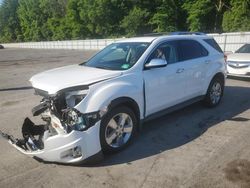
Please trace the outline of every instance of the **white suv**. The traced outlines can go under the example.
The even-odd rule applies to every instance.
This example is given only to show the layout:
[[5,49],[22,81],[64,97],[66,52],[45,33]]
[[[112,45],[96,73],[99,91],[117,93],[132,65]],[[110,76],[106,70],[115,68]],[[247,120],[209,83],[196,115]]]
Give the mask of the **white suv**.
[[37,94],[43,97],[41,103],[32,110],[34,116],[40,115],[46,124],[37,126],[26,117],[22,130],[24,139],[16,139],[6,134],[2,133],[12,145],[25,154],[47,161],[66,163],[76,163],[89,160],[106,152],[114,152],[120,150],[129,144],[142,123],[148,120],[188,105],[202,99],[207,106],[214,107],[219,103],[223,95],[226,71],[224,56],[214,39],[206,35],[175,35],[171,36],[163,36],[132,38],[113,43],[98,53],[88,61],[81,64],[68,66],[47,71],[33,76],[30,80]]

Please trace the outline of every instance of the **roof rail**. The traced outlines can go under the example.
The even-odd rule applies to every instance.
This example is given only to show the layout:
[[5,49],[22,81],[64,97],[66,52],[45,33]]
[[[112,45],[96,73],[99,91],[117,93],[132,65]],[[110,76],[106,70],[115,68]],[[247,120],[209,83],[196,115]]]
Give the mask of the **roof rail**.
[[207,35],[205,33],[201,32],[190,32],[182,31],[180,32],[171,32],[170,35]]
[[171,33],[167,32],[161,32],[157,33],[148,33],[142,35],[144,36],[157,36],[168,35]]
[[206,35],[205,33],[201,32],[194,32],[182,31],[179,31],[175,32],[166,32],[152,33],[143,34],[142,36],[155,36],[170,35]]

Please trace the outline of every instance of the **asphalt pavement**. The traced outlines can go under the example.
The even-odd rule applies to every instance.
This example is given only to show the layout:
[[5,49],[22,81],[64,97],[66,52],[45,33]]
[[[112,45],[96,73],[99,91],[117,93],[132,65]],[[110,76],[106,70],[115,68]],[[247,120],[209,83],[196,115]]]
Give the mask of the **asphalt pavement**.
[[[91,166],[75,166],[41,163],[22,154],[8,144],[4,139],[0,139],[0,187],[99,187],[118,188],[132,187],[140,188],[167,187],[205,187],[250,187],[250,85],[250,81],[243,80],[226,79],[225,93],[220,105],[213,109],[204,107],[201,103],[197,103],[175,112],[151,121],[144,124],[143,129],[132,144],[122,152],[112,155],[106,156],[102,162]],[[35,96],[28,80],[33,74],[56,67],[83,62],[96,52],[92,51],[62,50],[11,49],[0,50],[0,130],[12,134],[17,137],[21,137],[21,126],[25,117],[29,116],[35,122],[42,121],[38,118],[33,118],[31,114],[31,108],[39,103],[41,97]]]

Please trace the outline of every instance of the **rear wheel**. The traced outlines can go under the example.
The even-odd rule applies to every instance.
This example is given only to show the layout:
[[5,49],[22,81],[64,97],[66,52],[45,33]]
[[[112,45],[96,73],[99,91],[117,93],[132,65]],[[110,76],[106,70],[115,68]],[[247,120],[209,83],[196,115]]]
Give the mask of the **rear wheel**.
[[206,96],[204,100],[205,104],[206,105],[210,107],[214,107],[218,105],[220,102],[223,95],[224,88],[224,84],[222,79],[215,77],[211,82],[207,91],[207,92]]
[[113,109],[105,115],[101,123],[100,138],[102,148],[104,152],[115,152],[120,150],[127,146],[130,143],[134,136],[136,131],[137,121],[136,117],[133,111],[129,108],[125,106],[121,106]]

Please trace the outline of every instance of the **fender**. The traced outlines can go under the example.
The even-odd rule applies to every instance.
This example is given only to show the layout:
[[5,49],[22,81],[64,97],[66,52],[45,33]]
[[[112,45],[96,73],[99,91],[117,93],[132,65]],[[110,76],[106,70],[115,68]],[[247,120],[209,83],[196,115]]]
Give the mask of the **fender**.
[[[215,75],[219,74],[223,75],[224,79],[224,83],[226,78],[225,67],[227,65],[224,65],[220,62],[214,62],[211,64],[213,64],[211,68],[207,71],[206,78],[206,83],[204,85],[203,91],[203,95],[205,95],[209,86],[210,82],[211,82]],[[219,61],[224,61],[224,60],[223,56],[222,59]]]
[[144,107],[143,85],[143,81],[142,76],[139,72],[138,74],[132,73],[134,74],[128,74],[109,80],[102,82],[96,84],[91,86],[88,94],[75,108],[82,113],[87,113],[106,109],[121,100],[128,99],[136,104],[137,104],[139,111],[140,119],[143,119]]

